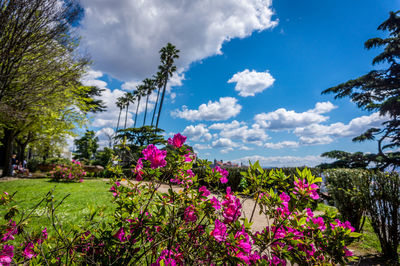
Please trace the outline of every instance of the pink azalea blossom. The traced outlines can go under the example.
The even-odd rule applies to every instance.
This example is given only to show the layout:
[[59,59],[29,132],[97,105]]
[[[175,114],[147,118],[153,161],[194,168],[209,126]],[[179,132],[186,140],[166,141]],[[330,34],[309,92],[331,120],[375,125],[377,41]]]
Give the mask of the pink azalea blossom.
[[346,247],[344,247],[345,256],[348,257],[349,257],[353,256],[353,252],[351,251]]
[[215,225],[214,229],[211,233],[211,234],[218,242],[222,242],[226,241],[226,229],[227,231],[226,225],[217,219],[215,221]]
[[220,182],[224,184],[228,182],[227,176],[228,178],[229,172],[225,169],[221,168],[218,166],[214,166],[216,167],[212,169],[213,172],[217,172],[221,174],[222,177],[220,178]]
[[24,258],[25,257],[29,259],[33,258],[31,257],[36,257],[37,254],[35,254],[33,249],[34,247],[33,243],[29,242],[30,243],[27,243],[23,251]]
[[177,133],[177,135],[176,133],[172,139],[170,137],[168,140],[168,144],[173,146],[177,148],[183,147],[182,146],[185,142],[187,138],[187,137],[182,135],[179,133]]
[[225,200],[222,202],[223,210],[223,217],[225,218],[224,222],[227,223],[233,222],[237,220],[241,215],[241,207],[242,207],[239,199],[234,196],[231,192],[231,188],[229,187],[226,189],[227,193],[225,196]]
[[199,192],[203,192],[201,194],[201,196],[206,197],[210,195],[210,191],[205,187],[207,186],[203,186],[199,188]]
[[314,218],[312,219],[313,223],[319,225],[318,229],[321,229],[319,230],[324,231],[326,228],[324,221],[322,217],[316,217],[318,218]]
[[294,181],[295,187],[296,192],[293,192],[294,194],[303,193],[310,196],[313,199],[319,199],[319,196],[317,192],[318,188],[319,187],[315,184],[307,184],[304,179],[302,180],[297,181],[299,182]]
[[125,237],[125,233],[123,227],[121,227],[114,236],[116,238],[117,238],[119,241],[124,242],[128,239]]
[[184,220],[187,222],[194,222],[198,219],[197,218],[194,206],[192,205],[191,205],[187,207],[184,212]]
[[7,266],[11,264],[13,256],[14,256],[14,246],[10,245],[4,245],[2,251],[0,251],[0,265],[2,265]]
[[136,179],[137,181],[141,181],[142,180],[143,170],[142,172],[143,167],[143,163],[142,162],[143,158],[140,158],[137,162],[137,163],[133,171],[136,175]]
[[159,150],[155,145],[151,144],[150,143],[147,148],[142,151],[145,160],[149,160],[151,163],[151,168],[154,169],[161,167],[165,167],[167,163],[165,159],[167,152],[168,151]]
[[210,198],[210,202],[213,204],[213,208],[217,210],[221,209],[221,204],[219,200],[215,197],[214,196],[211,200]]

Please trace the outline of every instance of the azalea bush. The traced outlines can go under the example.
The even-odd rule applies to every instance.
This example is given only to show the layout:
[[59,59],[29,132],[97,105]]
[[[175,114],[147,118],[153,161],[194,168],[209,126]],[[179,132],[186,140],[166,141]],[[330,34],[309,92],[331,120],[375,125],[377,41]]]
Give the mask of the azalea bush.
[[[223,194],[211,194],[207,186],[199,184],[198,176],[192,171],[195,155],[184,146],[187,137],[178,134],[168,140],[169,149],[174,151],[161,150],[153,145],[147,146],[142,152],[142,156],[132,170],[137,181],[125,180],[121,167],[117,165],[111,168],[114,177],[110,191],[113,195],[116,208],[112,221],[95,222],[93,214],[86,224],[71,232],[64,232],[57,217],[53,198],[49,195],[45,201],[57,233],[54,238],[47,238],[47,231],[28,233],[27,226],[22,222],[8,220],[2,228],[0,239],[0,263],[26,263],[43,264],[51,262],[62,264],[100,264],[133,265],[139,264],[154,265],[226,265],[234,264],[249,265],[285,265],[289,263],[324,265],[329,264],[344,264],[355,258],[352,253],[346,246],[352,239],[360,236],[348,221],[339,221],[333,213],[317,214],[310,208],[319,197],[317,184],[322,180],[313,176],[309,170],[298,171],[293,182],[288,182],[288,177],[281,171],[264,171],[256,161],[243,175],[248,179],[248,187],[240,197],[227,186]],[[225,187],[229,180],[229,172],[218,167],[210,168],[210,162],[203,160],[197,160],[198,166],[204,168],[206,175],[204,181]],[[252,230],[253,216],[256,210],[265,217],[262,231]],[[243,207],[243,199],[249,200],[253,199],[254,206],[251,215],[245,217]],[[168,190],[161,189],[160,177],[168,177]]]
[[83,178],[88,174],[84,170],[82,166],[81,162],[80,162],[76,160],[72,160],[71,164],[65,165],[56,165],[53,169],[49,174],[52,179],[56,181],[80,182],[83,182]]

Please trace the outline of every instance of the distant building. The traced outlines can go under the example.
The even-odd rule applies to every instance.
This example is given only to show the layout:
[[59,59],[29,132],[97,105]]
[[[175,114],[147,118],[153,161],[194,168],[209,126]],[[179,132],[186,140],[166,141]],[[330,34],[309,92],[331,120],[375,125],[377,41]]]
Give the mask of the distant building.
[[229,161],[225,163],[222,161],[224,160],[218,161],[215,159],[214,158],[214,162],[211,166],[211,167],[220,166],[218,167],[229,168],[238,168],[240,167],[239,164],[235,163],[233,163]]

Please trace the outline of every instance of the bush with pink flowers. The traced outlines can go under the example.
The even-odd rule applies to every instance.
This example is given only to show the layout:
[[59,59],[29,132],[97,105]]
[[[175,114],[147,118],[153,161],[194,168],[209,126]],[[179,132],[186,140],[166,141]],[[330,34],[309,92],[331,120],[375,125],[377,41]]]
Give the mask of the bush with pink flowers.
[[53,169],[49,174],[52,179],[56,181],[78,182],[83,182],[83,179],[86,175],[86,173],[82,166],[81,162],[80,162],[76,160],[72,160],[71,164],[65,165],[56,165]]
[[[7,261],[42,264],[51,261],[61,264],[173,265],[285,265],[289,262],[304,265],[344,264],[353,259],[352,252],[345,246],[354,238],[359,236],[349,223],[337,220],[334,214],[317,215],[311,208],[312,204],[318,197],[318,184],[322,180],[311,175],[310,170],[299,171],[294,183],[288,181],[288,177],[279,171],[264,172],[258,163],[252,164],[244,175],[249,183],[247,192],[241,196],[233,193],[229,186],[223,194],[211,194],[207,186],[200,186],[198,178],[192,171],[195,156],[182,145],[186,139],[177,134],[168,142],[175,151],[169,153],[151,145],[142,151],[143,156],[132,169],[139,182],[121,180],[123,170],[117,165],[110,169],[115,175],[110,191],[113,193],[116,209],[111,222],[94,222],[73,233],[59,232],[53,240],[45,239],[43,231],[38,233],[24,242],[13,246],[3,240],[0,245],[0,260],[2,255]],[[255,211],[257,204],[261,213],[265,218],[262,231],[252,231],[253,215],[245,218],[242,199],[252,197]],[[209,167],[210,163],[204,160],[197,160],[197,164],[205,169],[207,182],[224,184],[229,175],[217,168],[213,169]],[[1,231],[0,240],[27,231],[10,221]],[[161,175],[169,177],[169,189],[164,192],[159,191]],[[144,183],[143,178],[150,181]]]

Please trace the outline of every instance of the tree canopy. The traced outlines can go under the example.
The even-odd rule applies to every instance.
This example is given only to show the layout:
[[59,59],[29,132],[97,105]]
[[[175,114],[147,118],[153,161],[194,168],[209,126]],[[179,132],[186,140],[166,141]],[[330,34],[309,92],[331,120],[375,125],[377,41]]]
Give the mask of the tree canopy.
[[365,41],[365,49],[380,48],[384,50],[372,60],[373,65],[381,64],[382,69],[373,70],[366,74],[358,78],[350,80],[337,86],[324,90],[322,94],[335,93],[335,99],[340,98],[348,97],[360,108],[370,111],[377,111],[380,115],[385,117],[386,121],[378,128],[371,128],[359,136],[352,139],[356,142],[362,142],[368,140],[376,140],[378,144],[378,152],[368,156],[378,169],[384,169],[390,166],[400,166],[400,152],[396,151],[400,146],[400,67],[399,63],[400,55],[400,20],[399,11],[395,12],[391,12],[388,19],[379,26],[378,30],[390,32],[387,38],[373,38]]

